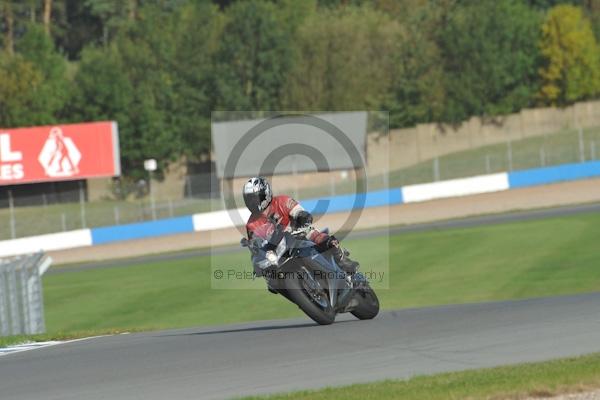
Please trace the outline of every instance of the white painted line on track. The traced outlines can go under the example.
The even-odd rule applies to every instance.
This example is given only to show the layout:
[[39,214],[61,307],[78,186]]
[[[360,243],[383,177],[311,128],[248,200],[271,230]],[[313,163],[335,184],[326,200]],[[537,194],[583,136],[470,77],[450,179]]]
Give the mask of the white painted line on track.
[[100,335],[96,336],[88,337],[76,339],[63,341],[56,341],[34,342],[30,342],[8,346],[9,347],[0,348],[0,357],[4,355],[17,353],[32,350],[63,344],[71,343],[102,337],[113,336],[111,335]]
[[4,348],[0,348],[0,356],[8,354],[16,353],[35,349],[52,346],[65,342],[59,341],[48,341],[46,342],[30,342],[22,344],[14,345]]

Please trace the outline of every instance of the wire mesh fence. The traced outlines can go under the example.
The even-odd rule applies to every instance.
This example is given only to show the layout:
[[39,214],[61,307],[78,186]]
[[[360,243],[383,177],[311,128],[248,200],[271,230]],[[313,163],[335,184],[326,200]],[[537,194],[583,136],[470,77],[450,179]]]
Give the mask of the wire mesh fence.
[[39,253],[0,261],[0,336],[28,334],[37,334],[45,332],[45,324],[41,276],[45,267],[44,263],[49,262],[41,252]]
[[[223,209],[225,202],[220,196],[219,181],[212,173],[182,176],[180,180],[168,186],[156,184],[155,188],[144,182],[131,183],[129,187],[120,187],[119,190],[128,196],[116,195],[114,190],[102,200],[88,201],[85,189],[81,186],[58,197],[47,192],[13,198],[8,194],[4,200],[0,199],[0,240],[93,227],[133,223],[180,216]],[[375,174],[367,174],[366,190],[372,190],[507,171],[542,167],[568,163],[578,163],[600,159],[600,127],[595,128],[564,130],[551,134],[481,147],[434,157],[401,169]],[[280,177],[274,183],[275,193],[286,193],[300,200],[353,193],[358,189],[354,171],[334,171],[329,173],[319,173]],[[236,204],[243,205],[237,198]]]

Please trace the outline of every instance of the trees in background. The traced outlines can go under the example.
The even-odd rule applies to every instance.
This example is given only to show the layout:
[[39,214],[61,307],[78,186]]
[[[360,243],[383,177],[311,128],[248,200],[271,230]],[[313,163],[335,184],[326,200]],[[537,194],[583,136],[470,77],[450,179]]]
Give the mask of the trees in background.
[[446,96],[442,118],[447,121],[458,122],[464,120],[473,115],[494,115],[510,113],[532,104],[536,90],[537,78],[538,55],[535,50],[539,40],[539,14],[519,0],[468,2],[461,6],[455,6],[449,15],[446,24],[438,32],[438,38],[444,70],[443,78]]
[[[43,24],[46,35],[50,35],[50,29],[52,12],[52,8],[53,0],[43,0]],[[29,2],[30,7],[32,7],[32,13],[36,12],[35,11],[33,2]]]
[[389,77],[394,73],[390,55],[393,51],[399,28],[398,24],[382,12],[368,7],[353,7],[319,10],[313,9],[300,26],[295,37],[296,55],[299,61],[295,63],[288,76],[283,97],[286,108],[302,110],[335,110],[376,109],[381,106],[389,86]]
[[40,83],[35,86],[35,94],[31,100],[26,106],[29,112],[29,125],[42,124],[49,124],[57,122],[69,96],[69,84],[66,74],[67,64],[65,59],[57,52],[51,39],[41,25],[30,24],[25,33],[18,42],[16,47],[20,55],[27,61],[32,64],[42,77]]
[[2,121],[2,126],[27,126],[32,125],[29,107],[27,106],[35,100],[35,92],[37,87],[42,84],[42,75],[36,67],[19,55],[15,55],[11,57],[7,57],[0,55],[0,121]]
[[15,44],[10,44],[11,48],[6,48],[4,54],[0,54],[0,126],[29,126],[39,124],[48,124],[57,122],[69,96],[69,88],[66,73],[66,61],[57,53],[50,37],[46,35],[42,26],[29,24],[25,32]]
[[583,0],[585,14],[589,17],[592,24],[592,28],[594,31],[597,40],[600,44],[600,2],[596,0]]
[[280,109],[282,97],[287,77],[292,66],[293,56],[292,33],[284,19],[280,17],[280,11],[275,3],[258,0],[235,2],[228,10],[215,61],[215,78],[217,94],[217,108],[224,110],[241,110]]
[[436,30],[444,26],[446,18],[454,4],[454,0],[441,0],[436,3],[436,7],[431,7],[429,0],[379,0],[378,5],[381,9],[391,14],[400,27],[395,36],[393,50],[389,53],[392,71],[388,78],[390,85],[385,98],[382,109],[389,110],[390,125],[394,127],[405,126],[411,126],[417,123],[437,121],[441,119],[446,96],[446,92],[443,79],[444,75],[442,55],[437,41]]
[[2,14],[2,22],[4,34],[3,37],[3,45],[4,51],[10,55],[14,54],[14,27],[15,21],[12,0],[0,0],[0,10]]
[[173,107],[173,115],[178,131],[178,137],[182,147],[181,151],[189,160],[195,160],[210,151],[210,129],[211,111],[216,110],[218,100],[216,76],[218,72],[216,65],[216,54],[220,47],[220,40],[222,33],[225,19],[215,6],[207,2],[187,5],[182,11],[181,18],[177,24],[175,32],[175,40],[176,44],[173,63],[170,72],[173,78],[173,89],[175,96]]
[[550,10],[542,26],[543,35],[540,46],[541,54],[544,59],[544,64],[540,71],[542,85],[539,96],[546,103],[564,105],[577,100],[591,98],[600,94],[600,49],[594,35],[590,21],[584,16],[582,9],[569,5],[559,5]]
[[273,0],[217,1],[199,0],[0,0],[0,126],[9,127],[47,123],[113,119],[119,121],[124,171],[134,178],[143,176],[143,159],[158,158],[161,168],[183,155],[192,160],[210,151],[210,122],[212,110],[244,111],[285,109],[306,111],[374,109],[389,110],[392,128],[436,121],[459,122],[473,115],[490,116],[512,112],[531,105],[564,104],[600,96],[600,53],[597,42],[600,31],[600,3],[594,0],[508,0],[486,1],[443,0],[313,0],[307,1]]

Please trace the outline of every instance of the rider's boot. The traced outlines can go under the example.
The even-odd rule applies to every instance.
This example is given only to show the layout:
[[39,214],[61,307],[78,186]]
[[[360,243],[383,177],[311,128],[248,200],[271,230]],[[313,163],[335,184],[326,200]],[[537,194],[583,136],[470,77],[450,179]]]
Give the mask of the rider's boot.
[[333,255],[334,259],[339,267],[345,272],[350,275],[352,275],[356,273],[359,267],[359,263],[349,258],[349,252],[341,247],[332,247]]

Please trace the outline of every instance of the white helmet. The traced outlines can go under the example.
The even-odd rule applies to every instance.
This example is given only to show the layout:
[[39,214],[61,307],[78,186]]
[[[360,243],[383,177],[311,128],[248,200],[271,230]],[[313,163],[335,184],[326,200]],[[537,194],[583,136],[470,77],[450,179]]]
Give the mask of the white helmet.
[[252,213],[256,213],[264,211],[268,207],[272,200],[272,193],[270,184],[264,177],[253,177],[246,182],[243,188],[243,196],[245,204]]

